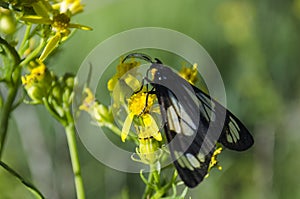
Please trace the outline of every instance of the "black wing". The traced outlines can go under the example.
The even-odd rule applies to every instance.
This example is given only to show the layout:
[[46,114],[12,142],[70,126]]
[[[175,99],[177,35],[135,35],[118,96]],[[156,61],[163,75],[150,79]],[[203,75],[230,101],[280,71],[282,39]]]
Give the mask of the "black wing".
[[172,159],[181,178],[187,186],[194,187],[200,183],[207,174],[211,158],[216,148],[216,143],[219,142],[229,149],[240,151],[245,150],[253,145],[253,138],[245,127],[232,113],[199,89],[193,86],[175,73],[170,70],[166,75],[166,71],[159,71],[166,76],[160,78],[167,80],[164,82],[157,82],[151,83],[155,89],[156,96],[157,95],[164,124],[164,129],[169,146]]
[[207,135],[209,123],[202,113],[199,114],[200,107],[202,106],[194,91],[192,86],[185,80],[172,71],[164,71],[166,72],[159,71],[163,74],[167,74],[167,76],[159,79],[164,79],[167,81],[156,83],[151,83],[155,89],[155,92],[158,98],[159,103],[164,125],[164,129],[170,151],[171,157],[178,172],[180,177],[188,187],[194,187],[200,183],[207,174],[210,162],[216,146],[217,138],[213,139],[211,136],[208,140]]
[[[194,187],[200,183],[206,175],[208,170],[209,165],[212,155],[215,150],[215,143],[210,145],[206,144],[206,147],[203,142],[205,136],[207,132],[208,124],[206,120],[200,114],[200,120],[198,120],[199,125],[192,124],[194,121],[185,121],[189,118],[184,118],[184,114],[180,116],[178,112],[178,107],[181,107],[181,111],[183,109],[176,97],[166,88],[158,85],[159,94],[157,94],[158,99],[160,106],[161,112],[164,122],[164,129],[166,137],[168,142],[168,146],[170,151],[171,157],[178,172],[180,177],[188,187]],[[195,125],[197,128],[193,129]]]
[[241,151],[246,150],[253,145],[254,141],[252,136],[242,122],[228,110],[208,95],[196,87],[192,86],[201,104],[200,107],[200,114],[204,115],[208,122],[211,123],[214,128],[218,130],[222,128],[222,132],[218,140],[221,144],[228,148],[232,150]]

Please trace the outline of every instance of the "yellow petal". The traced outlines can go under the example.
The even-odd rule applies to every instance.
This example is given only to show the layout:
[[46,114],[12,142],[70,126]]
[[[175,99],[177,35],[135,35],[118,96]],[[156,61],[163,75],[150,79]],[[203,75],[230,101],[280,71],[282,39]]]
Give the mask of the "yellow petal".
[[156,122],[152,116],[150,115],[151,122],[150,127],[151,133],[152,131],[152,136],[158,141],[162,141],[162,137],[160,131],[159,133],[159,129]]
[[91,27],[79,24],[74,24],[70,23],[68,26],[68,28],[74,28],[84,30],[93,30]]
[[129,114],[125,120],[125,121],[122,128],[121,137],[122,142],[125,142],[125,140],[127,137],[128,136],[131,125],[131,124],[133,120],[134,115],[133,114]]
[[152,125],[153,124],[152,117],[150,114],[144,114],[143,117],[143,122],[146,127],[148,127]]
[[27,83],[27,79],[23,76],[22,75],[21,80],[23,85],[26,85]]
[[60,33],[57,33],[57,34],[50,38],[48,42],[41,55],[40,56],[39,60],[42,61],[44,61],[53,50],[55,49],[61,38],[61,37]]
[[162,141],[162,136],[160,132],[158,132],[154,134],[153,137],[158,141]]
[[32,4],[32,6],[35,12],[40,16],[45,17],[49,17],[49,13],[51,13],[53,9],[52,8],[50,3],[46,1],[37,1],[37,2]]
[[139,80],[137,78],[130,74],[126,75],[126,79],[125,77],[124,80],[129,87],[133,90],[137,90],[137,89],[141,88],[141,84]]
[[110,79],[107,84],[107,87],[109,91],[113,91],[115,86],[118,81],[118,79],[113,77],[113,78]]

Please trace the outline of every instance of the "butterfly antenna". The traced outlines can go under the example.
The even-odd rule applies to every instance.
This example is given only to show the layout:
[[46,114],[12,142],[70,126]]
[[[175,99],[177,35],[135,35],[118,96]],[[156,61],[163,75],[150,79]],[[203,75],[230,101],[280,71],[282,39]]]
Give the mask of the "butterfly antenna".
[[157,58],[155,58],[155,63],[158,64],[162,64],[162,61]]
[[151,57],[145,54],[139,53],[134,53],[127,55],[122,61],[123,64],[127,59],[131,58],[135,58],[144,60],[150,63],[155,63],[153,62]]

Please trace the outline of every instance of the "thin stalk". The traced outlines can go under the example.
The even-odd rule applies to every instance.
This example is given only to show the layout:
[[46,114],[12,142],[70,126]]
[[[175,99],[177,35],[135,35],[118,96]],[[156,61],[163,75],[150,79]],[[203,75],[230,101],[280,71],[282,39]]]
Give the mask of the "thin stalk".
[[151,198],[152,199],[159,199],[163,196],[164,196],[165,193],[171,188],[172,184],[173,183],[169,183],[157,191],[156,192]]
[[44,97],[42,100],[44,104],[44,105],[51,115],[64,126],[68,125],[67,124],[67,121],[66,121],[58,115],[56,111],[51,107],[47,100],[48,99]]
[[[101,122],[101,126],[103,126],[109,129],[118,136],[120,137],[121,135],[121,130],[115,125],[109,122]],[[138,145],[139,143],[136,137],[134,137],[129,134],[128,137],[128,139],[134,141],[134,143]]]
[[44,39],[41,39],[39,46],[26,57],[25,60],[24,60],[19,64],[22,66],[26,65],[28,63],[36,57],[38,56],[38,55],[44,47],[45,47],[46,43]]
[[[8,94],[7,98],[3,104],[3,107],[1,107],[0,114],[0,161],[2,156],[5,142],[7,134],[8,124],[10,114],[12,110],[13,104],[14,101],[18,90],[19,84],[19,82],[13,82],[13,80],[11,77],[10,81],[7,86],[8,86]],[[18,67],[20,62],[20,57],[18,53],[15,48],[11,46],[8,42],[0,37],[0,44],[4,46],[7,53],[9,53],[11,57],[13,60],[12,66]],[[15,68],[15,70],[20,70],[17,68]]]
[[[150,198],[153,199],[160,199],[163,195],[164,197],[165,192],[166,194],[167,192],[172,186],[173,185],[175,186],[174,197],[176,193],[176,184],[178,183],[173,183],[176,181],[177,175],[177,171],[175,170],[172,179],[171,177],[171,181],[156,191],[156,193]],[[187,194],[185,192],[187,191],[184,191],[183,194],[183,195]]]
[[154,176],[152,170],[149,174],[148,179],[148,181],[146,185],[144,193],[142,197],[142,199],[146,199],[150,198],[150,196],[152,189],[152,183]]
[[20,61],[20,57],[18,53],[15,49],[15,48],[10,45],[7,41],[0,37],[0,44],[1,44],[6,47],[8,51],[14,60],[16,66],[17,64],[18,66],[18,64]]
[[0,150],[0,161],[2,156],[6,138],[7,134],[9,119],[10,115],[13,105],[13,103],[15,99],[17,93],[18,87],[14,86],[13,86],[9,88],[8,95],[6,101],[3,105],[2,109],[0,111]]
[[[65,128],[69,149],[72,166],[74,177],[77,199],[85,199],[85,195],[82,177],[81,174],[80,164],[79,162],[78,151],[77,147],[76,138],[75,127],[73,119],[71,120],[73,121],[68,121],[67,127],[66,125]],[[71,113],[69,112],[67,113],[71,115]]]
[[151,194],[154,188],[155,190],[159,189],[160,177],[157,170],[155,169],[154,165],[149,165],[150,167],[150,172],[148,178],[148,182],[146,184],[145,190],[142,198],[145,199],[146,199],[150,198]]
[[20,55],[24,55],[23,54],[26,49],[25,47],[27,42],[29,42],[28,39],[30,35],[30,31],[32,26],[31,24],[29,25],[27,25],[26,28],[24,36],[22,41],[20,45],[19,52]]

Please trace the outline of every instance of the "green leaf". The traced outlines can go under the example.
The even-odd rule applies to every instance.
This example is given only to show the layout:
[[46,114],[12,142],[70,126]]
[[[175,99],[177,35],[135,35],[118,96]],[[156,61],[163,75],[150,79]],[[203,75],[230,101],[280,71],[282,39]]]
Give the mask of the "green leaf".
[[6,164],[4,162],[0,161],[0,166],[8,172],[19,180],[22,184],[26,186],[27,189],[28,187],[28,191],[29,190],[37,196],[37,198],[43,199],[45,198],[41,192],[32,184],[26,180],[20,175]]

